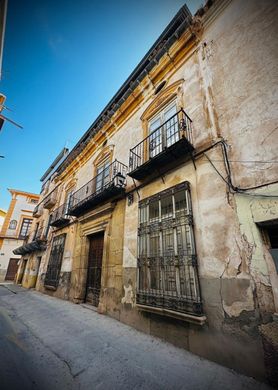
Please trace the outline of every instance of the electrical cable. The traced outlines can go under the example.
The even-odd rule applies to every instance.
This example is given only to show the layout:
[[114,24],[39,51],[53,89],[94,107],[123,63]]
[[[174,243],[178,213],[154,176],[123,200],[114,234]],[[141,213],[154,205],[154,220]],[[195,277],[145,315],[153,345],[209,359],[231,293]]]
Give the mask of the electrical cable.
[[[210,148],[208,148],[204,151],[197,154],[201,154],[205,155],[205,156],[212,166],[217,173],[228,186],[230,192],[232,193],[231,188],[233,191],[233,193],[243,194],[243,195],[263,197],[272,198],[278,198],[278,195],[257,194],[245,192],[247,191],[264,187],[269,185],[278,183],[278,180],[259,185],[250,187],[242,188],[234,186],[231,179],[231,173],[230,162],[228,156],[227,150],[227,146],[224,140],[220,140],[222,141],[219,141]],[[218,145],[219,145],[220,143],[223,154],[223,160],[225,165],[225,169],[227,174],[227,181],[224,177],[219,171],[205,152],[210,149]]]
[[[278,161],[274,160],[267,161],[253,160],[229,160],[230,163],[239,163],[237,162],[244,163],[258,163],[265,164],[276,163],[274,164],[278,163]],[[217,159],[212,159],[212,161],[217,162],[222,162],[225,160]]]

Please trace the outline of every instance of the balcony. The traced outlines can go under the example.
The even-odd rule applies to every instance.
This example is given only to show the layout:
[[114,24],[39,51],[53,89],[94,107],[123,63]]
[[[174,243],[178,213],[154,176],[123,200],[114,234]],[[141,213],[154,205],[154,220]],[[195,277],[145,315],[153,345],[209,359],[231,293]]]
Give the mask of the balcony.
[[43,212],[43,209],[42,204],[38,204],[38,206],[37,204],[33,211],[33,217],[37,218],[41,216]]
[[180,163],[182,159],[190,157],[194,149],[192,142],[192,121],[182,108],[180,111],[165,122],[131,150],[130,149],[129,170],[129,176],[137,180],[141,180],[157,171],[163,173],[171,167]]
[[32,241],[40,240],[44,240],[46,239],[43,225],[42,227],[38,228],[35,232],[34,230]]
[[46,249],[46,238],[44,233],[44,229],[45,228],[41,227],[30,235],[25,237],[26,239],[23,245],[15,249],[13,252],[16,255],[24,255],[29,254],[36,251],[42,251]]
[[56,188],[46,196],[43,201],[43,207],[47,209],[51,209],[56,203],[57,201],[57,197],[58,189]]
[[73,194],[71,196],[68,214],[75,216],[80,216],[95,206],[103,202],[120,196],[124,194],[126,181],[127,166],[116,160],[106,168],[108,174],[101,173],[96,176],[90,181]]
[[68,205],[69,204],[65,203],[59,207],[55,209],[51,215],[51,219],[50,226],[57,227],[61,227],[66,225],[70,222],[70,218],[67,213],[68,211]]

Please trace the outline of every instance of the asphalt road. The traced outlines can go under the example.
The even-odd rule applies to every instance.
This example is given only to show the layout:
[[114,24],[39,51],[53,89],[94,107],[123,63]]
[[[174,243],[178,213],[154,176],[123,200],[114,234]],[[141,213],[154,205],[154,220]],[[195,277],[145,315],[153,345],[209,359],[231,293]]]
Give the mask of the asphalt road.
[[173,389],[198,389],[265,390],[269,388],[265,385],[187,352],[155,338],[139,332],[106,316],[101,315],[84,307],[46,296],[34,291],[28,291],[12,285],[4,286],[0,284],[0,390],[28,390],[99,389],[103,390],[148,389],[156,390]]

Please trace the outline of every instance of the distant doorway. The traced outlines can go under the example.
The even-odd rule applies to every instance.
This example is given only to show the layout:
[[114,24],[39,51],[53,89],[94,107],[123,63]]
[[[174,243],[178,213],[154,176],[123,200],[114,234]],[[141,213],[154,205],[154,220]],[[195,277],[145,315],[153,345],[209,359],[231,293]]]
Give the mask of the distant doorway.
[[37,256],[36,272],[36,276],[34,282],[34,286],[35,288],[38,278],[39,272],[41,261],[42,256],[41,258],[41,256]]
[[9,263],[7,271],[5,278],[5,280],[9,281],[13,281],[17,272],[18,268],[18,263],[19,259],[11,258],[9,261]]
[[99,303],[100,292],[101,288],[102,261],[103,253],[104,233],[103,232],[90,236],[89,237],[89,243],[88,266],[86,287],[85,302],[97,307]]
[[23,259],[22,262],[21,270],[20,270],[19,274],[19,278],[17,280],[17,284],[22,284],[23,279],[25,272],[28,259],[27,261],[27,259]]

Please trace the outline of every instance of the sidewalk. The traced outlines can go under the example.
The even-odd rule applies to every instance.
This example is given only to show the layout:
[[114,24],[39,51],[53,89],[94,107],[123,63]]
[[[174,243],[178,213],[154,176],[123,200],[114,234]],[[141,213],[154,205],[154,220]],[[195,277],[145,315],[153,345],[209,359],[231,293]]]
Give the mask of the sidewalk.
[[25,292],[29,291],[28,290],[24,288],[19,285],[12,283],[13,282],[8,283],[4,282],[6,283],[0,283],[0,287],[2,287],[15,294],[18,293]]
[[[241,375],[231,370],[201,358],[158,339],[139,332],[117,321],[81,306],[57,299],[32,291],[20,288],[15,292],[15,288],[10,286],[0,286],[0,290],[8,291],[8,294],[0,296],[0,325],[5,331],[1,333],[0,339],[5,348],[0,344],[0,377],[7,376],[7,365],[1,363],[8,361],[14,371],[20,372],[22,379],[12,387],[6,387],[15,390],[24,388],[23,384],[26,383],[26,389],[49,389],[53,390],[72,389],[90,390],[101,389],[105,390],[146,389],[156,390],[173,389],[198,389],[265,390],[270,388],[252,379]],[[7,345],[9,346],[11,354],[8,353]]]

